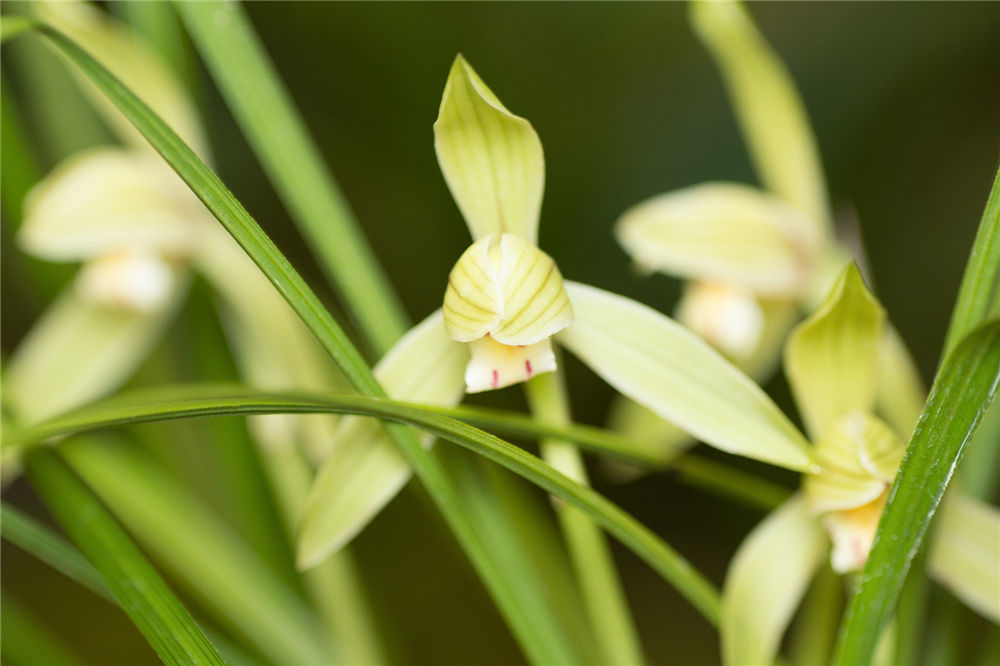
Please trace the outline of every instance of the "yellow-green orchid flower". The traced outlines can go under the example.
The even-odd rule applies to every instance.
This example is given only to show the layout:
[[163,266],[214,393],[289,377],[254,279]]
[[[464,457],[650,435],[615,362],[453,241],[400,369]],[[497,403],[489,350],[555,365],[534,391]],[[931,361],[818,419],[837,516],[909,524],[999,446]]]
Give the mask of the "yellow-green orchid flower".
[[[544,180],[542,145],[529,122],[509,111],[460,55],[450,71],[434,130],[437,155],[445,179],[471,232],[473,243],[456,262],[444,292],[444,306],[408,333],[375,367],[376,375],[392,398],[444,405],[456,404],[466,392],[498,389],[555,369],[554,343],[565,347],[620,392],[720,449],[805,470],[813,465],[805,441],[758,386],[690,331],[650,308],[600,289],[563,279],[554,260],[535,245]],[[345,417],[318,476],[302,521],[299,558],[301,566],[313,566],[347,542],[389,501],[409,478],[410,470],[374,421]]]
[[[857,572],[865,564],[888,493],[905,449],[901,434],[874,415],[878,385],[886,379],[880,371],[883,333],[887,323],[883,309],[868,291],[856,267],[851,265],[843,272],[818,310],[794,329],[785,349],[785,370],[814,448],[819,469],[804,476],[802,489],[755,528],[739,547],[730,565],[723,590],[723,606],[720,632],[725,665],[772,664],[779,648],[781,637],[812,577],[826,558],[837,573]],[[968,605],[995,622],[1000,623],[1000,572],[995,565],[1000,546],[1000,511],[972,499],[953,494],[947,497],[938,524],[940,529],[931,548],[931,573]]]
[[[766,380],[776,368],[786,336],[805,311],[810,311],[821,301],[851,253],[835,240],[820,157],[804,106],[789,72],[757,28],[742,2],[692,1],[689,12],[694,31],[711,52],[723,76],[735,114],[762,186],[723,182],[703,183],[654,197],[629,208],[616,223],[616,238],[643,272],[662,272],[686,280],[674,315],[756,380]],[[923,405],[923,382],[896,331],[886,326],[882,359],[893,380],[880,387],[879,408],[889,417],[905,419],[905,412]],[[665,461],[692,445],[692,440],[682,431],[624,398],[613,406],[610,424]]]

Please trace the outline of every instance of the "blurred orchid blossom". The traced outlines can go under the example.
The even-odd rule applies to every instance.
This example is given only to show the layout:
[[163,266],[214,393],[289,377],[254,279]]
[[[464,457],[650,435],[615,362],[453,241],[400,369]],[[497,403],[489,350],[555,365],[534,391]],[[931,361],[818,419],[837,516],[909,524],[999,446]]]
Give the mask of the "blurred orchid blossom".
[[[814,448],[818,469],[804,476],[802,490],[777,509],[749,534],[732,559],[723,589],[723,608],[720,629],[725,664],[772,664],[785,629],[809,583],[826,557],[837,574],[857,571],[865,564],[888,493],[905,449],[900,433],[874,415],[875,397],[884,376],[880,372],[883,330],[887,323],[883,309],[866,288],[857,268],[852,264],[838,277],[830,294],[815,313],[795,328],[785,348],[785,370]],[[1000,575],[994,561],[1000,545],[1000,511],[964,496],[949,494],[938,520],[940,529],[931,550],[930,572],[969,606],[1000,624]],[[945,547],[936,547],[946,537]]]
[[[452,406],[467,392],[503,388],[556,368],[553,341],[569,349],[614,388],[718,448],[804,470],[813,465],[804,439],[756,384],[688,330],[646,306],[594,287],[563,280],[553,259],[535,245],[544,181],[542,146],[529,121],[510,113],[460,55],[452,66],[434,127],[436,152],[444,177],[472,234],[473,244],[463,253],[450,274],[443,307],[414,328],[376,365],[375,374],[392,398]],[[345,417],[315,483],[300,529],[299,566],[313,566],[348,541],[396,494],[410,476],[410,469],[371,419]]]
[[[740,2],[693,1],[689,6],[693,29],[713,55],[722,74],[744,138],[763,188],[724,182],[703,183],[654,197],[627,210],[615,224],[617,239],[643,272],[662,272],[686,280],[675,312],[677,319],[723,353],[750,376],[762,382],[777,368],[783,343],[794,324],[821,301],[852,253],[835,239],[820,157],[804,106],[789,73]],[[910,410],[921,408],[925,392],[917,369],[898,334],[888,325],[882,341],[884,370],[892,379],[880,387],[879,410],[906,437],[899,424]],[[624,398],[614,404],[609,423],[666,462],[694,443],[686,433]]]

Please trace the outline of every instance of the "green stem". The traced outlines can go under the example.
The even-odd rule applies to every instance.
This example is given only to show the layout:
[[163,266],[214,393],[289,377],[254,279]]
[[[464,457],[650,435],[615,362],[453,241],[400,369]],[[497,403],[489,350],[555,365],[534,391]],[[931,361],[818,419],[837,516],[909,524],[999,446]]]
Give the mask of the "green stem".
[[[598,643],[603,652],[603,661],[618,664],[640,664],[644,662],[640,644],[609,546],[600,528],[585,514],[573,507],[557,504],[557,512],[562,530],[567,543],[590,622]],[[566,428],[571,422],[569,405],[561,370],[533,377],[525,386],[526,395],[536,420]],[[582,485],[590,485],[582,457],[576,447],[568,441],[547,438],[540,441],[541,457],[555,469]]]

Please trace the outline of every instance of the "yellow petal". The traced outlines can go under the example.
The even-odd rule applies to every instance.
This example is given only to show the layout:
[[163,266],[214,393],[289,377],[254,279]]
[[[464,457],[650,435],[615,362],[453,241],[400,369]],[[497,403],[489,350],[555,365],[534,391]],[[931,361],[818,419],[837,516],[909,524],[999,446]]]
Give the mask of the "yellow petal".
[[444,301],[445,326],[450,338],[466,343],[490,334],[497,343],[516,346],[536,344],[572,323],[573,311],[560,274],[553,260],[538,248],[511,234],[491,235],[476,242],[462,255],[450,274]]
[[544,162],[541,144],[529,121],[508,111],[460,54],[452,66],[440,105],[439,115],[434,125],[436,151],[443,175],[468,225],[474,241],[493,233],[514,233],[531,244],[536,244],[538,220],[544,185]]

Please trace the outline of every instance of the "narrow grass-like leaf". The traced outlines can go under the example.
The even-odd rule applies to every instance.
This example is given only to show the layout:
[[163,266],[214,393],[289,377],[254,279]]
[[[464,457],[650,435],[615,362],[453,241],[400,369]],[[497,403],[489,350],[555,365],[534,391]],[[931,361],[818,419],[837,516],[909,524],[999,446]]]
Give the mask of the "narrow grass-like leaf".
[[[581,509],[633,551],[672,584],[710,621],[715,622],[718,616],[718,595],[713,586],[684,559],[643,525],[593,490],[569,479],[536,457],[505,441],[445,415],[453,410],[433,409],[359,395],[328,396],[290,400],[265,395],[250,399],[229,397],[195,400],[182,396],[168,402],[137,407],[135,398],[109,400],[93,408],[89,418],[85,409],[14,435],[9,444],[21,445],[68,432],[156,419],[226,413],[327,412],[360,414],[408,424],[469,449],[507,468],[563,500]],[[538,424],[533,430],[534,434],[573,441],[572,431]],[[522,423],[522,432],[528,432],[531,427]],[[106,462],[114,462],[114,457],[106,457]]]
[[31,452],[26,461],[29,478],[55,516],[100,573],[110,591],[164,662],[168,664],[224,664],[223,660],[167,586],[114,519],[90,490],[52,450],[39,449]]
[[241,7],[237,3],[179,2],[176,6],[200,53],[261,164],[335,288],[340,292],[376,355],[381,356],[408,329],[404,311],[362,233],[323,158],[310,139],[305,125]]
[[[118,603],[104,584],[100,574],[83,555],[61,536],[45,525],[3,501],[0,505],[0,529],[3,539],[43,562],[56,571],[114,604]],[[204,633],[217,648],[227,664],[235,666],[255,666],[258,662],[233,644],[230,640],[208,626],[202,625]]]
[[996,395],[1000,381],[1000,323],[993,323],[978,329],[959,344],[944,363],[936,379],[926,406],[916,427],[895,480],[865,567],[857,578],[857,588],[844,618],[836,664],[857,666],[868,664],[872,658],[881,629],[887,625],[909,569],[961,456]]
[[85,663],[64,643],[60,637],[43,624],[14,598],[4,592],[1,603],[4,612],[0,616],[0,653],[5,663],[16,664],[45,664],[63,666],[81,666]]
[[[76,44],[53,28],[36,22],[33,26],[102,90],[168,162],[237,241],[285,298],[355,388],[365,394],[384,397],[384,392],[361,355],[313,292],[252,218],[215,175],[172,130],[119,81]],[[513,591],[506,583],[503,572],[495,560],[439,462],[422,449],[415,433],[406,428],[385,423],[386,431],[399,448],[438,506],[524,648],[534,661],[559,660],[553,644],[535,632],[530,618],[524,614]]]
[[983,323],[1000,315],[1000,170],[997,171],[970,255],[953,312],[941,358],[946,359],[948,355],[966,335]]

